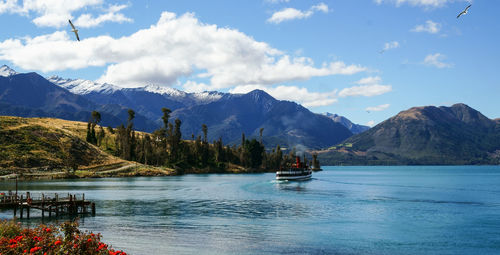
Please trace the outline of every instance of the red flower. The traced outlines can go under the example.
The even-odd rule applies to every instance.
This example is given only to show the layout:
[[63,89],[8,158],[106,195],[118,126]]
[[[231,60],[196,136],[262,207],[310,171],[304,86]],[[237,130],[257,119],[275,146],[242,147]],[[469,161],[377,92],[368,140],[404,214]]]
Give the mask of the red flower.
[[74,244],[73,247],[75,250],[78,246],[78,244]]
[[58,240],[56,241],[55,241],[54,245],[58,245],[62,244],[62,241]]
[[46,228],[45,231],[50,233],[52,230],[50,228]]
[[13,244],[8,247],[12,249],[17,247],[17,244]]
[[33,240],[37,241],[41,241],[43,239],[40,237],[35,236],[34,238],[33,236]]
[[91,242],[92,240],[90,237],[87,241],[87,242]]
[[22,234],[21,236],[19,236],[15,237],[15,240],[18,241],[22,240],[23,238]]
[[101,243],[97,249],[96,251],[98,251],[106,247],[107,246],[103,243]]
[[16,244],[18,241],[15,239],[11,239],[10,241],[9,239],[9,244]]
[[30,253],[33,253],[43,248],[40,247],[35,247],[30,249]]

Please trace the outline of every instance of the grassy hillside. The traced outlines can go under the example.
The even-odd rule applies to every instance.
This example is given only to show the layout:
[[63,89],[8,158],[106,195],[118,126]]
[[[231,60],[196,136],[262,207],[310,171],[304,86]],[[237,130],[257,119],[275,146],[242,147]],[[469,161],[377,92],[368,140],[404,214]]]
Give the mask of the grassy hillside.
[[147,167],[118,158],[106,152],[106,148],[111,151],[114,146],[114,135],[106,131],[106,136],[102,143],[100,148],[86,142],[85,139],[86,135],[87,123],[50,118],[27,118],[4,116],[0,116],[0,175],[7,175],[13,173],[34,176],[43,176],[49,174],[53,177],[67,177],[69,172],[73,176],[86,177],[136,175],[172,174],[168,169],[160,169],[152,167]]
[[47,170],[70,168],[77,164],[79,169],[91,168],[96,166],[114,164],[123,162],[123,160],[119,159],[104,152],[98,148],[84,141],[84,136],[86,133],[86,123],[49,118],[27,118],[0,116],[0,167],[4,169],[23,168],[39,168]]

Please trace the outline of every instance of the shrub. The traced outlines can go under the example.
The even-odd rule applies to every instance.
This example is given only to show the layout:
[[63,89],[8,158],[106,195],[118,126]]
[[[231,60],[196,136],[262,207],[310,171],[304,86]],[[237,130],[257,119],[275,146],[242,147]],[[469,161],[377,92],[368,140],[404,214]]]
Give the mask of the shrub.
[[116,251],[106,244],[101,242],[101,235],[90,232],[83,232],[79,230],[77,222],[67,222],[60,225],[59,227],[42,225],[32,229],[23,229],[20,224],[13,221],[0,221],[0,254],[41,254],[45,255],[58,254],[91,255],[127,255],[122,251]]

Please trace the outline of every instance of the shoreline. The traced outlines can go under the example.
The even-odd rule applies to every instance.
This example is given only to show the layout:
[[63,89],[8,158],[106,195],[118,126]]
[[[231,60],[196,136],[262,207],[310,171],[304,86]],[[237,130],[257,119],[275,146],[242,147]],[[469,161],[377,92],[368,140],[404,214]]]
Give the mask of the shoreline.
[[7,181],[16,179],[20,181],[41,180],[74,179],[112,178],[117,177],[140,177],[163,176],[175,176],[189,174],[241,174],[264,173],[269,173],[276,172],[273,170],[249,169],[235,167],[224,170],[209,167],[202,169],[175,169],[164,167],[158,167],[132,164],[129,164],[116,168],[98,171],[96,170],[77,170],[73,172],[65,171],[61,169],[59,170],[49,172],[41,171],[33,171],[32,169],[0,170],[5,172],[10,171],[16,171],[4,175],[0,175],[0,181]]

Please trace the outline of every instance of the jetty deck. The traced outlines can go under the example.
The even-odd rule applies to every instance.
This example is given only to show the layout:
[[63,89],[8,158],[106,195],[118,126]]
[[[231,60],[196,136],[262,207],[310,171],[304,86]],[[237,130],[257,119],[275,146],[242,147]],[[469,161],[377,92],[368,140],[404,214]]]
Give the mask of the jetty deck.
[[66,193],[68,194],[48,193],[50,194],[42,193],[33,193],[27,192],[24,194],[18,194],[10,192],[8,194],[4,193],[0,193],[0,209],[13,209],[14,213],[14,217],[17,217],[17,213],[19,210],[19,216],[22,220],[24,216],[24,212],[26,212],[26,218],[30,219],[30,210],[35,209],[41,211],[41,217],[43,218],[46,216],[50,217],[54,216],[67,215],[90,214],[95,215],[95,203],[85,200],[85,194],[74,194]]

